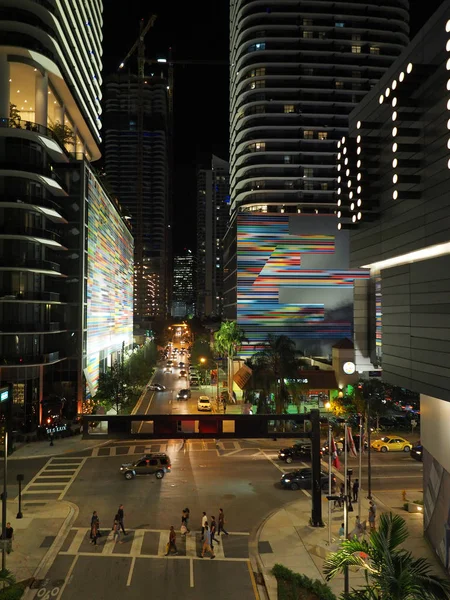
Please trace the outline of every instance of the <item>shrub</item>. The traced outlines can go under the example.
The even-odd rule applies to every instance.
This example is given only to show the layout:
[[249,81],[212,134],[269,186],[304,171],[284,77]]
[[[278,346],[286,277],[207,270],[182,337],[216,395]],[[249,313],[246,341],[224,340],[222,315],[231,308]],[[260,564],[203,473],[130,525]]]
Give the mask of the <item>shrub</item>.
[[0,600],[19,600],[22,598],[24,591],[24,587],[19,584],[15,584],[0,591]]
[[280,600],[295,600],[299,599],[310,600],[337,600],[335,595],[331,590],[328,585],[319,580],[314,580],[304,575],[292,571],[280,564],[276,564],[273,568],[271,572],[277,580]]

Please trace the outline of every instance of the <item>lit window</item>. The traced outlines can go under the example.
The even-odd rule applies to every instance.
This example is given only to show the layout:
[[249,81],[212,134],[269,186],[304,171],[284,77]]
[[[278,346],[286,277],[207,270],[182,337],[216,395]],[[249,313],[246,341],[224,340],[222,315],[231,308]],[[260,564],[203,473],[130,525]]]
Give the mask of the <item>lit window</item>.
[[313,37],[313,32],[311,31],[303,31],[303,38],[308,39],[312,39]]
[[252,77],[259,76],[263,76],[266,74],[266,70],[265,67],[259,67],[261,68],[254,69],[250,72],[250,76]]
[[314,175],[314,170],[311,168],[304,168],[304,172],[303,177],[313,177]]
[[345,27],[345,23],[343,22],[335,22],[335,27],[339,27],[341,28]]
[[306,139],[313,139],[314,137],[314,132],[311,130],[304,130],[303,133],[303,138]]
[[286,164],[290,164],[291,162],[291,156],[289,155],[285,155],[284,158],[284,163]]
[[320,184],[322,192],[323,191],[329,190],[328,189],[328,183],[326,182]]
[[313,24],[313,20],[308,18],[304,18],[303,21],[303,26],[312,26]]
[[352,53],[356,53],[357,54],[361,53],[361,46],[359,45],[352,45],[351,50]]
[[336,81],[335,84],[336,89],[343,89],[344,87],[344,82],[342,81]]
[[265,151],[265,142],[256,142],[255,145],[255,150],[258,151]]
[[318,139],[321,140],[326,140],[328,135],[328,132],[318,132]]
[[265,87],[265,80],[257,80],[250,83],[249,89],[261,88]]
[[380,53],[380,48],[376,46],[370,46],[369,53],[375,55],[379,55]]
[[258,51],[263,50],[265,50],[265,42],[263,42],[259,43],[253,44],[248,47],[248,52]]
[[284,113],[293,113],[295,112],[295,108],[294,105],[284,105]]

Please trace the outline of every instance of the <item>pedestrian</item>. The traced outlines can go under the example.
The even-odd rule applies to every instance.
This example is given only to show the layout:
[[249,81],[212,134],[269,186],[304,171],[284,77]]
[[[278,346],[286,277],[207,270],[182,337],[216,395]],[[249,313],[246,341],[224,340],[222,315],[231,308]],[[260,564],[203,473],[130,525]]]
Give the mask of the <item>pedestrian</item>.
[[369,526],[371,531],[375,531],[376,527],[376,508],[375,504],[371,501],[370,500],[369,507],[369,512],[368,516]]
[[[8,555],[9,554],[13,551],[12,548],[12,542],[14,538],[14,530],[10,522],[7,522],[5,530],[6,547],[6,551]],[[3,539],[3,534],[0,534],[0,539]]]
[[205,537],[202,548],[201,557],[201,558],[205,558],[204,557],[205,552],[209,552],[211,554],[210,558],[213,559],[215,558],[214,552],[212,548],[211,541],[211,532],[208,526],[208,524],[206,521],[204,528],[204,537]]
[[219,509],[218,524],[218,532],[219,536],[222,530],[227,536],[228,534],[229,533],[225,530],[224,525],[225,521],[223,509],[221,508]]
[[357,502],[358,501],[359,489],[359,479],[355,479],[352,490],[353,492],[353,502]]
[[345,532],[345,530],[344,523],[342,523],[338,533],[339,537],[343,537]]
[[206,522],[207,524],[207,519],[206,512],[204,512],[202,513],[201,524],[201,538],[202,542],[204,538],[205,526]]
[[113,539],[115,543],[120,542],[118,543],[122,544],[122,541],[120,539],[120,534],[121,528],[120,523],[119,516],[117,513],[114,519],[112,530],[113,532]]
[[123,524],[124,516],[124,508],[123,504],[120,504],[117,512],[119,519],[119,523],[124,535],[128,535],[127,534],[124,528],[124,522]]
[[182,512],[182,521],[181,519],[182,526],[184,525],[187,533],[190,533],[189,524],[190,515],[190,511],[189,508],[185,508]]
[[169,536],[169,540],[167,544],[165,557],[166,556],[168,556],[171,552],[172,548],[174,550],[174,554],[178,556],[178,552],[176,544],[176,533],[173,525],[170,527]]
[[211,516],[210,530],[211,542],[211,547],[213,550],[213,544],[215,541],[218,545],[221,542],[215,538],[215,534],[217,530],[216,519],[215,521],[215,516]]
[[99,536],[99,521],[98,517],[95,518],[96,513],[95,510],[92,518],[91,521],[91,533],[90,531],[91,544],[95,545],[96,547],[97,543],[97,539]]
[[90,537],[92,541],[92,533],[94,524],[96,524],[97,536],[98,537],[100,536],[99,525],[99,518],[98,516],[97,511],[93,511],[93,513],[91,519],[91,533]]

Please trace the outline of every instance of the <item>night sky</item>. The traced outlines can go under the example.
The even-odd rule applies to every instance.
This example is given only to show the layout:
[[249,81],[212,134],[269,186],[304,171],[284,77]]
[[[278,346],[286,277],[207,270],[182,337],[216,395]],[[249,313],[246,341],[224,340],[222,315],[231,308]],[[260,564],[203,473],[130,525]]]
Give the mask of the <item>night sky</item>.
[[[207,166],[212,153],[228,160],[228,67],[224,65],[207,65],[185,66],[175,66],[174,113],[174,158],[175,162],[174,187],[174,251],[179,252],[185,247],[195,248],[196,242],[195,224],[196,188],[196,169],[198,165]],[[199,0],[179,3],[159,0],[148,2],[137,0],[120,1],[104,0],[104,35],[103,76],[114,73],[137,37],[141,18],[148,19],[151,14],[158,15],[157,21],[146,37],[147,58],[168,57],[168,48],[172,47],[173,59],[215,60],[228,61],[228,35],[229,29],[228,0]],[[443,0],[411,0],[411,36],[412,38]]]

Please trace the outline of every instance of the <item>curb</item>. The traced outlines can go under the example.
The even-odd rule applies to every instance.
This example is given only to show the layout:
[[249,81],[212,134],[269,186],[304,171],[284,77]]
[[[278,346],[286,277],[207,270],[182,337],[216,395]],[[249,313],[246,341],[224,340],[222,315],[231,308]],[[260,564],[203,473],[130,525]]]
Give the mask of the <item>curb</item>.
[[44,579],[62,547],[66,537],[71,528],[73,523],[78,516],[79,510],[78,506],[70,502],[64,501],[65,503],[69,505],[69,513],[61,526],[53,543],[41,561],[36,570],[29,585],[26,589],[24,594],[21,600],[32,600],[36,594],[36,588],[31,588],[34,584],[34,583]]
[[60,453],[54,454],[31,455],[21,456],[9,456],[7,461],[26,460],[45,458],[52,458],[63,455],[78,452],[83,452],[108,444],[111,440],[105,440],[107,441],[100,442],[87,448],[80,448],[72,450],[65,450]]

